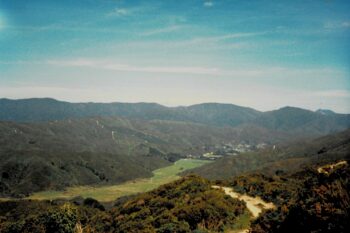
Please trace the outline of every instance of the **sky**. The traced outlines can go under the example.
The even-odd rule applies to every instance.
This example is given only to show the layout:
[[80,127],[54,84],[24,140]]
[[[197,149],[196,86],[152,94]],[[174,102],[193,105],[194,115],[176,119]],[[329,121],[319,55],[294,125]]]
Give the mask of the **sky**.
[[206,102],[232,103],[265,111],[287,106],[294,106],[314,110],[321,108],[350,114],[350,1],[330,0],[261,0],[257,1],[251,0],[179,0],[147,1],[119,0],[86,0],[82,1],[66,0],[0,0],[0,98],[14,98],[49,97],[72,102],[155,102],[168,106],[188,105]]

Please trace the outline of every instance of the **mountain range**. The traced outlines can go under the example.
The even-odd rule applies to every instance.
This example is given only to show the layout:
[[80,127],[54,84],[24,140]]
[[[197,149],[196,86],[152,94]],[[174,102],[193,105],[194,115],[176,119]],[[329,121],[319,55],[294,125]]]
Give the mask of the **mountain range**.
[[[262,112],[249,108],[228,104],[209,103],[194,105],[187,107],[168,107],[151,103],[112,103],[108,104],[98,103],[71,103],[48,99],[32,99],[16,100],[0,99],[0,196],[24,196],[36,191],[52,189],[62,189],[68,186],[95,184],[118,183],[137,178],[152,176],[152,170],[169,165],[176,160],[192,155],[201,155],[208,152],[219,151],[228,146],[243,144],[252,149],[261,144],[268,146],[265,153],[269,153],[273,145],[281,146],[292,142],[297,143],[350,128],[350,114],[339,114],[323,110],[314,112],[299,108],[287,107],[267,112]],[[253,159],[245,165],[241,164],[251,157],[244,155],[224,158],[211,165],[204,166],[197,172],[210,178],[211,174],[218,176],[222,173],[233,175],[226,166],[239,159],[239,163],[234,162],[231,171],[235,166],[237,171],[253,170],[259,168],[248,163],[258,163],[268,166],[264,156],[256,155],[264,160]],[[283,157],[274,151],[275,158]],[[288,151],[288,147],[282,150]]]
[[0,191],[4,195],[28,194],[32,192],[47,189],[61,189],[67,186],[106,183],[117,183],[141,177],[148,177],[152,175],[151,171],[157,168],[169,165],[173,162],[190,154],[200,155],[206,152],[210,148],[227,143],[239,143],[243,141],[248,141],[253,144],[258,144],[266,135],[270,138],[263,141],[272,144],[287,138],[283,133],[271,132],[265,129],[255,130],[255,128],[223,128],[188,122],[156,120],[149,121],[116,117],[95,117],[45,122],[26,123],[8,122],[0,122],[0,169],[2,173],[0,180]]
[[340,131],[350,127],[350,114],[339,114],[326,110],[312,111],[294,107],[286,107],[276,110],[265,112],[258,111],[251,108],[243,107],[231,104],[207,103],[199,104],[186,107],[167,107],[153,103],[70,103],[47,98],[41,98],[37,99],[24,99],[18,100],[0,99],[0,121],[31,122],[61,120],[75,118],[114,116],[123,117],[131,119],[154,120],[182,121],[222,127],[225,126],[236,127],[248,124],[273,130],[284,131],[300,135],[311,136],[319,136],[334,132]]
[[[321,232],[325,229],[336,232],[347,232],[348,225],[349,201],[350,114],[336,114],[329,110],[311,111],[293,107],[285,107],[277,110],[265,112],[229,104],[207,103],[184,107],[168,107],[151,103],[130,104],[126,103],[71,103],[48,99],[9,100],[0,99],[0,196],[21,198],[0,201],[0,232],[7,232],[62,232],[120,232],[223,232],[230,230],[257,232]],[[181,173],[182,179],[161,186],[149,192],[122,197],[104,206],[95,199],[77,197],[70,200],[37,201],[20,199],[34,192],[45,190],[62,190],[69,186],[90,185],[109,185],[151,176],[155,169],[170,165],[179,159],[209,153],[224,153],[213,162]],[[250,195],[250,199],[259,198],[274,204],[276,208],[265,210],[255,219],[247,209],[248,203],[229,196],[222,190],[212,189],[213,185],[234,189],[238,195]],[[227,148],[235,152],[226,154]]]

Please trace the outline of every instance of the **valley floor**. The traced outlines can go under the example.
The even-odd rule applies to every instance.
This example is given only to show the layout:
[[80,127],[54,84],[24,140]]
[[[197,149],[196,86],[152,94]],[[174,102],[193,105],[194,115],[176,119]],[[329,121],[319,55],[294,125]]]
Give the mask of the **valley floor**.
[[51,200],[63,198],[66,199],[70,199],[75,197],[80,196],[84,198],[90,197],[102,202],[108,202],[113,201],[119,197],[129,195],[145,192],[149,191],[158,187],[161,185],[171,182],[180,178],[179,173],[186,170],[201,166],[210,162],[206,160],[186,159],[181,159],[174,163],[173,165],[155,170],[153,172],[154,176],[150,178],[140,179],[135,180],[126,182],[122,184],[115,185],[101,186],[84,186],[70,187],[63,191],[47,191],[35,193],[28,197],[27,199],[38,200]]

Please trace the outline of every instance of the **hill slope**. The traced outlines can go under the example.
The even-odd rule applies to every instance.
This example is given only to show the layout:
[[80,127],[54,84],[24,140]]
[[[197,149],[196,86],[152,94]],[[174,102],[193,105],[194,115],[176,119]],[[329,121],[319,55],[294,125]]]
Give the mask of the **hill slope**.
[[280,109],[268,112],[264,112],[263,114],[254,120],[254,124],[258,125],[262,127],[279,131],[290,131],[297,135],[302,135],[305,137],[316,135],[323,135],[331,133],[337,132],[350,128],[349,121],[349,115],[345,114],[325,114],[319,111],[313,112],[308,110],[292,107],[285,107]]
[[[350,184],[349,180],[350,174],[349,161],[335,160],[317,165],[312,165],[300,171],[287,174],[269,176],[265,176],[261,174],[249,174],[236,177],[227,181],[234,189],[242,193],[261,197],[267,201],[273,201],[277,207],[273,210],[269,210],[252,223],[251,232],[258,233],[271,232],[273,233],[282,232],[347,232],[349,228],[350,195],[349,191]],[[323,167],[326,171],[319,170]]]
[[207,178],[214,179],[224,179],[244,173],[253,172],[260,172],[271,175],[277,171],[282,172],[294,171],[308,164],[317,163],[323,161],[338,159],[350,158],[350,130],[348,130],[343,132],[331,135],[308,141],[301,141],[291,145],[278,147],[275,149],[269,149],[257,152],[247,153],[236,156],[228,156],[220,159],[210,164],[185,172],[188,173],[193,172]]
[[[61,189],[67,186],[106,183],[117,183],[140,177],[147,177],[151,175],[151,171],[157,168],[168,165],[176,160],[189,154],[200,154],[207,152],[205,148],[228,143],[236,143],[250,139],[250,143],[260,143],[268,134],[268,143],[276,143],[287,136],[272,131],[264,130],[259,134],[249,128],[244,130],[244,134],[239,130],[228,127],[222,128],[187,122],[166,121],[158,120],[148,121],[115,117],[95,117],[97,118],[72,119],[57,121],[29,123],[0,122],[0,168],[3,173],[0,177],[0,193],[7,196],[11,195],[26,194],[36,191],[51,189]],[[254,138],[249,137],[254,134]]]

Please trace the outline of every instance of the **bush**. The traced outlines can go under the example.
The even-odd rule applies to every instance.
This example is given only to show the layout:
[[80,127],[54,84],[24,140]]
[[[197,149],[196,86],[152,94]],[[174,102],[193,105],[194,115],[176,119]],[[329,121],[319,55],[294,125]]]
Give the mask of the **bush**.
[[86,207],[87,206],[98,209],[102,211],[106,210],[105,209],[103,205],[101,204],[96,200],[92,198],[86,198],[83,203]]
[[64,205],[57,209],[51,210],[40,217],[42,217],[44,226],[45,226],[46,232],[65,233],[74,233],[75,231],[75,226],[77,222],[77,209],[70,204],[64,204]]
[[157,231],[157,233],[186,233],[191,232],[190,229],[189,225],[185,222],[171,222],[173,223],[168,223],[161,226]]

